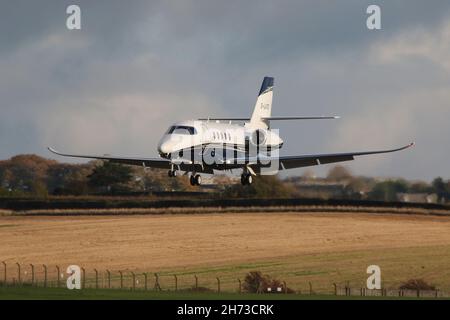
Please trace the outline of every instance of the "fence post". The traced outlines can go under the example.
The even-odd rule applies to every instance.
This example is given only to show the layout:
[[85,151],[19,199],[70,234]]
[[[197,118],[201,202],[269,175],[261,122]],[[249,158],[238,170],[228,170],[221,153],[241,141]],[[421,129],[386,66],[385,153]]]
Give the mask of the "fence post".
[[310,281],[309,284],[309,290],[311,296],[313,293],[312,283]]
[[178,289],[178,282],[177,275],[173,275],[175,280],[175,291],[179,290]]
[[154,289],[160,291],[161,291],[161,288],[159,282],[159,278],[157,273],[154,273],[155,278],[155,282]]
[[2,263],[4,267],[4,286],[6,286],[7,278],[7,265],[5,261],[2,261]]
[[337,295],[337,287],[336,283],[333,283],[334,291],[334,295]]
[[135,273],[131,271],[133,284],[132,287],[133,290],[135,290],[136,280]]
[[219,277],[215,278],[217,279],[218,291],[219,294],[220,292],[220,288],[221,290],[220,285],[220,281]]
[[148,279],[147,273],[143,273],[144,277],[144,287],[146,292],[148,289],[148,284],[147,277]]
[[47,287],[47,267],[44,263],[43,265],[44,271],[44,287]]
[[57,274],[57,286],[59,289],[60,285],[60,268],[57,264],[56,266]]
[[120,275],[120,288],[123,289],[123,275],[122,271],[118,270],[120,271],[118,271]]
[[31,280],[31,284],[34,285],[35,279],[34,265],[32,264],[30,264],[31,268],[31,276],[32,276]]
[[242,293],[242,284],[240,279],[238,277],[239,289],[239,293]]
[[287,286],[286,281],[283,281],[284,291],[285,294],[287,294]]
[[108,278],[108,288],[111,288],[111,275],[109,270],[106,270]]
[[85,268],[81,268],[82,272],[82,288],[85,289],[86,287],[86,273]]
[[95,288],[98,289],[98,270],[94,268],[95,276]]
[[198,289],[198,277],[195,275],[194,274],[195,280],[195,289]]
[[16,264],[18,268],[18,284],[20,287],[21,283],[21,267],[19,263],[16,263]]

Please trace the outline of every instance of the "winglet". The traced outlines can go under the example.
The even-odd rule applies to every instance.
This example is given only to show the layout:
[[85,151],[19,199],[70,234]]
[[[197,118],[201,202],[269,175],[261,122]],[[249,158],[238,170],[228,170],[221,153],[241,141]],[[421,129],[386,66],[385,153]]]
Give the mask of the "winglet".
[[47,147],[47,149],[51,152],[55,154],[59,154],[59,152],[58,152],[54,149],[51,147]]

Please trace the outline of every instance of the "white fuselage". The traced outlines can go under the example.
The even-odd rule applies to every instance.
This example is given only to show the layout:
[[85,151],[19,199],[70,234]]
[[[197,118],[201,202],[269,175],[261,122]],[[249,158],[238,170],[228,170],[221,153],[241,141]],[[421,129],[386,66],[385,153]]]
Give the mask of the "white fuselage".
[[281,147],[283,142],[279,135],[271,130],[261,129],[254,129],[246,123],[245,125],[215,121],[189,120],[177,123],[171,126],[161,139],[158,145],[158,152],[162,157],[167,158],[172,154],[178,153],[182,150],[194,148],[215,148],[236,149],[243,152],[246,150],[246,144],[268,149],[276,149]]

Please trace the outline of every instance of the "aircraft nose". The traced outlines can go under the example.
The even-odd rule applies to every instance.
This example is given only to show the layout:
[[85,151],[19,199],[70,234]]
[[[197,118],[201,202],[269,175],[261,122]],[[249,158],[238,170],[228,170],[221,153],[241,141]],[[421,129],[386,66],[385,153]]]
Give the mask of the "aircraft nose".
[[158,149],[159,153],[162,154],[168,154],[172,152],[172,143],[171,145],[170,141],[163,141],[159,144]]

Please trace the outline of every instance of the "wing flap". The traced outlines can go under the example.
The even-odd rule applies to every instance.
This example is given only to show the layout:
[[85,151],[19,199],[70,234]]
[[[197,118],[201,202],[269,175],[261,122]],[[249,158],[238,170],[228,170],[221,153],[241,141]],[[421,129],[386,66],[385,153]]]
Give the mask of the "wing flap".
[[287,160],[280,159],[280,164],[279,169],[281,170],[286,169],[290,169],[299,167],[303,167],[314,166],[319,164],[316,158],[301,158],[297,159],[285,159]]

